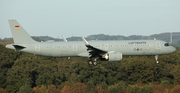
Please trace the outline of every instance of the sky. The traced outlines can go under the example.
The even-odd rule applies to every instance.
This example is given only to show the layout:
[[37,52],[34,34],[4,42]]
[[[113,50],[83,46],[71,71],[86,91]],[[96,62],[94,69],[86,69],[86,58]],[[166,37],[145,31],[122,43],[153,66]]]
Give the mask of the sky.
[[56,38],[61,38],[62,35],[66,37],[77,36],[85,36],[98,34],[115,35],[122,35],[126,36],[135,35],[149,35],[170,32],[180,32],[180,0],[0,0],[0,38],[5,38],[12,37],[8,22],[9,19],[16,19],[27,32],[31,36],[50,36]]

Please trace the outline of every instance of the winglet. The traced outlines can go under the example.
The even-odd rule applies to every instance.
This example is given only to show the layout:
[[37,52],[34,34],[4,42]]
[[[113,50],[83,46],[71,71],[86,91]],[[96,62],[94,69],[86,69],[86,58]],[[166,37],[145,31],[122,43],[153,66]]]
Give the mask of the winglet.
[[85,45],[90,45],[83,36],[82,37],[83,42],[84,40]]

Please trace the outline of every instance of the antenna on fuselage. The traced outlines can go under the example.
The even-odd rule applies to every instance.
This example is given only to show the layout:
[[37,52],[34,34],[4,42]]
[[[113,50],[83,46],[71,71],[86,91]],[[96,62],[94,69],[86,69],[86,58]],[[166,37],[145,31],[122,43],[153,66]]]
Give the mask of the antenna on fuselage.
[[67,42],[67,40],[63,35],[62,37],[64,42]]

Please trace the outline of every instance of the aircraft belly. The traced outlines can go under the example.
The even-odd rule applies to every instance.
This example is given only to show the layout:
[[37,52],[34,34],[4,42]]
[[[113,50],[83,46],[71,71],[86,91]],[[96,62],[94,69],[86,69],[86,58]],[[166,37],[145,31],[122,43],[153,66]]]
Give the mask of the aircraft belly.
[[62,49],[64,50],[60,49],[55,49],[52,54],[52,56],[59,57],[64,57],[62,56],[66,57],[67,55],[67,57],[70,56],[68,57],[73,56],[77,56],[77,51],[72,51],[68,49]]
[[66,50],[58,49],[54,49],[52,53],[52,56],[58,57],[62,57],[63,56],[68,55],[68,51]]
[[123,55],[151,55],[153,51],[150,51],[150,49],[142,48],[134,48],[130,47],[132,48],[125,48],[118,51],[121,51]]
[[85,57],[89,57],[89,53],[87,52],[81,52],[83,53],[79,53],[78,56]]

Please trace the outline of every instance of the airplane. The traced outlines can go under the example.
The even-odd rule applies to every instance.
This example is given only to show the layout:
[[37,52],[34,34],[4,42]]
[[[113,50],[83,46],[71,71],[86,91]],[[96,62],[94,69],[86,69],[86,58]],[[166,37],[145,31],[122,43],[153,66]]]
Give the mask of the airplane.
[[97,60],[113,62],[116,61],[121,61],[123,57],[121,56],[132,56],[151,55],[155,56],[155,59],[158,64],[158,55],[160,55],[172,53],[176,51],[176,48],[172,46],[167,42],[159,40],[120,40],[100,41],[89,41],[89,42],[83,37],[82,36],[82,41],[68,41],[67,43],[65,39],[64,41],[66,42],[39,42],[32,39],[29,35],[23,28],[16,20],[8,20],[13,38],[14,44],[8,44],[7,43],[6,48],[13,49],[17,51],[20,51],[30,53],[36,55],[48,56],[57,57],[73,57],[77,56],[82,57],[89,57],[89,59],[88,64],[93,65],[97,65]]

